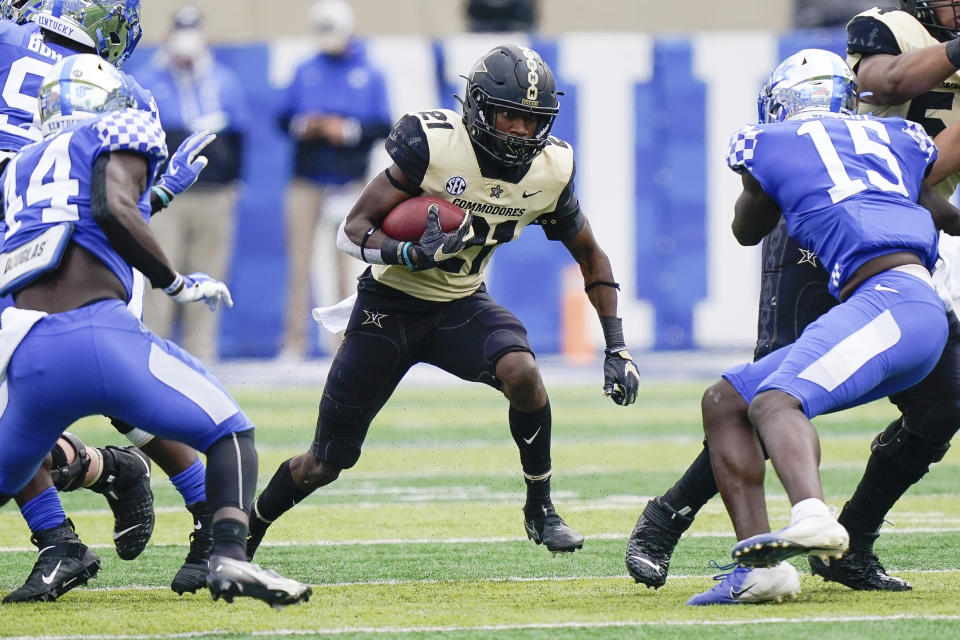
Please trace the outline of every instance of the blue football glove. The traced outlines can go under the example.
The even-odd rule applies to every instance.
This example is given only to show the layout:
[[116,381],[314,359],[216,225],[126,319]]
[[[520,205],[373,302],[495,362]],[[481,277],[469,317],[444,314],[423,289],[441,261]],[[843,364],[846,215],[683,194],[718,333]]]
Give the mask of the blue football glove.
[[218,281],[203,273],[193,273],[188,275],[177,275],[173,283],[162,291],[168,295],[177,302],[184,304],[200,300],[204,301],[211,311],[215,311],[221,304],[226,308],[232,307],[233,303],[229,288],[222,282]]
[[216,134],[204,130],[193,134],[184,140],[170,159],[166,171],[153,186],[164,190],[167,196],[165,205],[175,196],[183,192],[196,182],[202,170],[206,167],[208,160],[205,156],[199,155],[206,146],[216,138]]

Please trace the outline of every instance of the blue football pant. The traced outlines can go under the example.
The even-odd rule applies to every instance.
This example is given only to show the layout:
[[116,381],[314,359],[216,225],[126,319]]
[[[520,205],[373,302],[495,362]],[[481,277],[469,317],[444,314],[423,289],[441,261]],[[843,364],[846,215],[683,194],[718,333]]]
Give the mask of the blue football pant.
[[225,389],[195,358],[172,342],[163,340],[144,327],[119,300],[106,300],[66,312],[45,316],[31,329],[12,356],[0,391],[0,493],[13,495],[29,481],[62,432],[76,420],[91,415],[107,415],[134,425],[152,434],[182,442],[202,452],[228,434],[254,428]]

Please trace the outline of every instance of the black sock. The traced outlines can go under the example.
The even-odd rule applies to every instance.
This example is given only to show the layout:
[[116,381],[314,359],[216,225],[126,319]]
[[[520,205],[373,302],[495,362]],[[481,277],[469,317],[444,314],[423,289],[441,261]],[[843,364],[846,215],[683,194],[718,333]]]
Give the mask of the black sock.
[[235,507],[249,514],[256,486],[258,467],[258,457],[254,446],[253,429],[225,435],[210,445],[205,453],[207,458],[206,481],[206,496],[212,514],[224,507]]
[[288,459],[280,465],[266,487],[256,499],[252,515],[266,526],[270,524],[309,495],[298,488],[294,482],[290,469],[290,460]]
[[891,462],[889,458],[871,454],[862,478],[852,497],[844,506],[838,520],[847,530],[851,538],[851,545],[870,550],[885,517],[897,500],[924,474],[917,471],[912,472]]
[[532,480],[525,478],[527,492],[525,510],[538,507],[542,505],[547,505],[551,503],[550,490],[550,478],[548,477],[542,480]]
[[246,551],[247,525],[242,522],[228,518],[222,518],[212,523],[213,537],[213,548],[210,555],[220,555],[243,561],[247,559]]
[[718,488],[713,473],[708,450],[705,446],[674,486],[669,489],[663,496],[663,501],[673,509],[681,514],[692,518],[712,497],[718,493]]
[[[547,479],[551,470],[550,448],[551,444],[551,408],[548,400],[543,407],[533,412],[522,412],[511,406],[509,410],[509,420],[510,430],[519,450],[522,469],[527,480],[537,481]],[[546,489],[549,495],[549,484]]]

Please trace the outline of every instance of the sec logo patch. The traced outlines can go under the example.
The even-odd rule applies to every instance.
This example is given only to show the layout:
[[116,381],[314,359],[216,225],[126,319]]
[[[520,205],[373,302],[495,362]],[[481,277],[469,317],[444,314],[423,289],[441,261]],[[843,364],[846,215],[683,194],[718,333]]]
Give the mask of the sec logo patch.
[[445,188],[446,192],[452,195],[460,195],[466,190],[467,184],[466,180],[460,176],[450,177],[446,183]]

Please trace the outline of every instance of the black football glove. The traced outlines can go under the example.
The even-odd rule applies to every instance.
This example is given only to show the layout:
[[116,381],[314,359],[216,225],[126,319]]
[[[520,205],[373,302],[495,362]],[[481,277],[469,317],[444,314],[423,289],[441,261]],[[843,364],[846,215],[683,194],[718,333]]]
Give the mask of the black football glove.
[[436,267],[438,263],[453,257],[465,247],[473,236],[472,223],[472,216],[468,211],[457,229],[450,232],[444,232],[440,226],[439,217],[439,205],[431,204],[428,210],[425,230],[420,239],[409,247],[410,260],[412,264],[412,270],[419,271]]
[[636,400],[639,387],[639,375],[638,370],[625,346],[605,350],[604,369],[604,382],[603,393],[611,398],[617,404],[623,406],[631,404]]
[[600,320],[606,343],[604,365],[604,382],[603,393],[612,398],[615,403],[622,406],[632,404],[636,399],[639,387],[639,373],[625,345],[621,319],[613,316],[601,316]]

